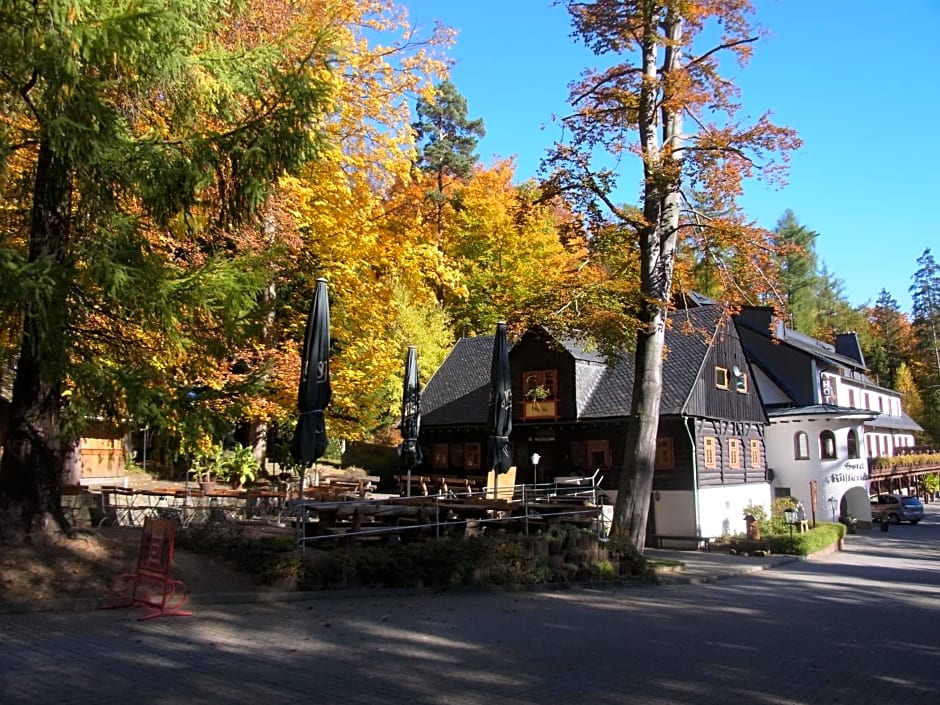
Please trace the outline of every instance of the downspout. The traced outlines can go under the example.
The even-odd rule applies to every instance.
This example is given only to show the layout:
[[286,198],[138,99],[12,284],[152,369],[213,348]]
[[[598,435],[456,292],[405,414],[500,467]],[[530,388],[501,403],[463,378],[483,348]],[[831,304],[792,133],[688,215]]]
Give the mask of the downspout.
[[692,463],[693,487],[693,505],[695,528],[695,536],[701,535],[700,519],[699,512],[699,493],[697,471],[697,448],[691,425],[693,420],[683,414],[681,417],[683,420],[683,425],[686,431],[690,441]]

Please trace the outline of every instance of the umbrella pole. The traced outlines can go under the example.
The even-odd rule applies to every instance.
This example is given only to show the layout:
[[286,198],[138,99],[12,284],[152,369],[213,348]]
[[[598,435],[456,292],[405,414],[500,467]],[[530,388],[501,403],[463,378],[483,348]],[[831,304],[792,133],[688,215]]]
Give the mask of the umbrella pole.
[[406,497],[411,497],[411,475],[412,473],[410,467],[407,471],[406,495]]
[[297,524],[298,528],[296,534],[300,545],[301,559],[301,565],[304,566],[306,539],[305,512],[304,502],[305,492],[304,494],[305,484],[306,466],[301,464],[299,474],[298,511]]

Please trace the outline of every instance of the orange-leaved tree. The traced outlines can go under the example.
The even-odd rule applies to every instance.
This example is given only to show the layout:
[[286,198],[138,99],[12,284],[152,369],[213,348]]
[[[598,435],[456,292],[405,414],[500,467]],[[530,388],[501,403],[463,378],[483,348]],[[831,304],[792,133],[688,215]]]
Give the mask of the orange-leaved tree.
[[[435,261],[422,257],[424,237],[414,208],[392,197],[397,185],[408,180],[416,152],[410,104],[416,95],[427,95],[446,73],[445,49],[451,44],[452,32],[436,26],[426,36],[410,26],[406,16],[389,0],[339,0],[315,20],[335,25],[336,69],[333,75],[334,109],[322,125],[331,145],[324,156],[296,177],[283,182],[285,196],[291,200],[300,237],[298,246],[282,264],[285,296],[279,298],[278,317],[288,340],[301,340],[306,309],[314,278],[322,275],[329,281],[332,349],[331,370],[333,393],[327,423],[330,437],[359,440],[392,421],[398,410],[404,354],[411,341],[403,339],[399,301],[422,308],[433,298],[427,273]],[[430,318],[443,326],[443,318]]]
[[[546,162],[554,188],[569,194],[592,228],[631,231],[638,256],[639,283],[633,314],[637,322],[635,359],[636,371],[625,454],[614,515],[614,531],[642,552],[649,507],[659,415],[665,331],[680,245],[695,247],[697,257],[712,257],[725,293],[741,299],[745,291],[766,291],[763,268],[770,262],[771,236],[742,216],[737,204],[745,180],[757,176],[771,181],[781,176],[788,151],[800,145],[794,131],[774,125],[766,114],[750,124],[738,119],[738,87],[722,74],[721,58],[728,55],[745,64],[758,37],[751,24],[752,6],[747,0],[567,0],[576,36],[608,63],[602,68],[586,71],[571,88],[570,99],[574,112],[563,119],[567,141],[555,145]],[[618,194],[618,164],[632,155],[638,158],[640,191],[639,207],[624,206]]]

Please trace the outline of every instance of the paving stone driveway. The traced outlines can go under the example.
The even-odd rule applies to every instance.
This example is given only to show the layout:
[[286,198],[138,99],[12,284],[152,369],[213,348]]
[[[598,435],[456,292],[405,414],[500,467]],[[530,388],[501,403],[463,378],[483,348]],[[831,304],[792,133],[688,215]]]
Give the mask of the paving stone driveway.
[[402,593],[342,597],[330,596],[282,604],[265,603],[196,605],[194,617],[136,621],[137,610],[0,615],[0,703],[7,705],[94,705],[117,700],[135,705],[214,703],[257,705],[411,703],[470,704],[627,703],[666,705],[760,705],[779,704],[926,705],[940,700],[940,505],[930,504],[924,523],[851,536],[844,552],[709,583],[615,589],[538,592],[475,592],[437,595]]

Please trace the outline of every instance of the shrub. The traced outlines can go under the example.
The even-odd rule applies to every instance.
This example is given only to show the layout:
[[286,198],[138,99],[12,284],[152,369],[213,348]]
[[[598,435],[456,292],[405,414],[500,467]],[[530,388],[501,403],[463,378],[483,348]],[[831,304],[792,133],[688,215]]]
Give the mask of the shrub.
[[789,533],[772,535],[766,538],[772,553],[805,556],[829,547],[845,536],[847,528],[841,523],[819,523],[816,527],[804,533],[794,534],[791,539]]
[[785,534],[789,535],[789,528],[785,520],[784,512],[788,509],[797,507],[797,499],[792,497],[779,497],[774,499],[771,504],[771,517],[766,528],[768,534]]

